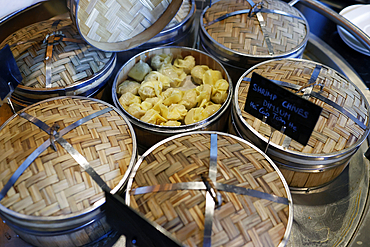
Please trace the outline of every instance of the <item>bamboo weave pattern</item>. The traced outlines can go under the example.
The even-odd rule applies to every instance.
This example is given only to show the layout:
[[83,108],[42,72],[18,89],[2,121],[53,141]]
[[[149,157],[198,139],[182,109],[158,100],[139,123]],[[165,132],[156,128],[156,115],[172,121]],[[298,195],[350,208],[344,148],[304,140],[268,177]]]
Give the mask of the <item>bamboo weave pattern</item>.
[[[212,246],[277,246],[281,241],[285,233],[289,215],[289,206],[262,199],[230,193],[220,191],[223,201],[221,207],[215,210],[212,232]],[[132,188],[162,184],[202,181],[201,174],[208,174],[210,154],[210,134],[190,134],[167,142],[157,148],[144,159],[135,175],[134,182]],[[148,218],[163,226],[176,238],[187,246],[202,246],[205,214],[205,191],[184,190],[182,191],[160,192],[131,196],[130,205],[138,210]],[[234,185],[261,191],[283,197],[287,197],[287,193],[277,172],[261,154],[247,144],[239,141],[229,136],[218,135],[217,182]]]
[[[19,30],[7,38],[0,46],[1,48],[6,44],[12,45],[24,41],[27,43],[15,45],[11,49],[23,78],[21,84],[27,87],[36,88],[45,88],[45,60],[47,43],[42,42],[44,38],[56,30],[62,32],[67,38],[82,39],[76,29],[72,24],[71,20],[67,19],[60,22],[57,29],[51,26],[55,20],[50,20],[34,24]],[[53,46],[52,67],[52,87],[67,87],[92,77],[101,71],[112,56],[112,53],[104,52],[84,43],[79,43],[60,41],[56,41]],[[27,41],[36,39],[36,42],[27,42]]]
[[123,41],[135,36],[151,26],[162,14],[166,9],[171,1],[167,0],[148,0],[138,1],[120,0],[98,1],[80,0],[78,4],[78,9],[77,16],[79,28],[83,36],[99,42],[116,42]]
[[[249,55],[269,55],[268,48],[258,21],[255,15],[249,18],[247,13],[239,15],[232,16],[224,20],[215,23],[205,28],[209,35],[218,43],[234,51]],[[289,52],[301,46],[306,36],[308,35],[307,24],[304,20],[272,13],[265,13],[261,12],[265,20],[267,33],[270,38],[274,54],[280,54]],[[205,13],[203,17],[203,22],[207,23],[214,20],[223,15],[236,11],[250,9],[251,7],[247,1],[241,0],[235,0],[229,1],[223,0],[213,4]],[[280,10],[296,16],[303,17],[296,9],[281,1],[270,0],[268,1],[263,1],[264,8],[275,10]],[[255,4],[262,1],[254,0]]]
[[[338,151],[351,147],[357,143],[366,131],[347,116],[338,110],[317,99],[310,97],[310,101],[322,107],[323,109],[320,117],[306,146],[304,146],[293,140],[291,142],[288,149],[305,153],[322,154],[332,153]],[[316,82],[324,85],[323,91],[321,95],[343,107],[367,126],[369,120],[368,111],[366,100],[353,84],[334,70],[328,67],[323,66]],[[287,82],[301,86],[307,85],[308,82],[315,67],[316,63],[306,60],[282,59],[264,63],[252,70],[246,77],[250,78],[253,71],[269,79]],[[244,111],[245,102],[249,87],[249,82],[243,81],[240,85],[238,93],[238,103],[242,113],[242,117],[247,121],[247,123],[267,140],[271,133],[270,127],[266,124]],[[286,137],[280,131],[275,131],[271,138],[271,142],[281,145]],[[320,92],[320,86],[314,86],[313,91]]]
[[[94,203],[104,197],[104,193],[85,171],[81,171],[79,164],[57,143],[57,153],[50,147],[40,155],[35,160],[20,177],[1,202],[2,205],[12,210],[26,215],[43,216],[69,215],[91,208]],[[76,150],[84,156],[93,168],[107,184],[112,189],[119,183],[129,166],[133,153],[133,145],[130,131],[125,120],[113,110],[105,114],[95,118],[76,128],[63,136]],[[16,116],[0,132],[0,150],[2,154],[0,158],[0,191],[14,172],[32,152],[49,138],[45,132],[23,118]],[[71,98],[63,98],[48,101],[34,105],[25,112],[36,117],[50,126],[56,122],[62,129],[84,117],[108,107],[96,101]]]

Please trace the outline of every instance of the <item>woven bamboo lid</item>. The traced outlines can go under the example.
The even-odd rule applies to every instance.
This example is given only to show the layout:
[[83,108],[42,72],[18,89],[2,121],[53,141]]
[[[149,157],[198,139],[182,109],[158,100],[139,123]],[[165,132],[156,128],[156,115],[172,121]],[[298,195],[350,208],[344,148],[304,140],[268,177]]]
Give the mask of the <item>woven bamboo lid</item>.
[[[290,191],[280,172],[269,158],[251,144],[237,137],[225,133],[204,131],[177,135],[164,140],[151,148],[137,162],[129,180],[126,193],[126,202],[156,224],[160,225],[170,232],[172,236],[187,246],[203,246],[204,232],[211,229],[212,246],[284,246],[288,240],[293,217]],[[212,181],[206,182],[218,190],[217,194],[222,196],[222,200],[217,197],[222,206],[213,208],[214,201],[209,198],[205,189],[195,189],[197,185],[202,186],[204,177],[208,177]],[[223,186],[240,187],[263,194],[262,198],[222,190]],[[267,195],[282,199],[286,204],[263,198]],[[205,213],[206,207],[211,213]],[[213,222],[210,225],[204,222]]]
[[102,50],[111,51],[121,51],[130,49],[138,46],[144,43],[162,31],[173,18],[176,14],[182,4],[182,0],[175,0],[171,1],[163,0],[136,1],[122,0],[105,1],[71,0],[71,12],[76,21],[76,25],[83,38],[90,44]]
[[354,84],[341,74],[331,68],[312,61],[301,59],[282,59],[280,60],[272,60],[261,63],[248,70],[238,82],[234,97],[234,105],[238,113],[239,117],[247,128],[253,130],[253,133],[267,144],[271,131],[270,127],[266,124],[244,111],[245,100],[248,93],[250,82],[249,82],[253,72],[257,73],[279,84],[283,82],[285,88],[297,93],[297,88],[305,87],[312,91],[307,99],[323,108],[322,112],[306,146],[295,141],[278,131],[274,131],[269,144],[282,150],[318,155],[335,154],[342,153],[346,150],[351,150],[359,146],[369,133],[369,106],[367,100],[358,88]]
[[[53,150],[51,145],[45,145],[51,138],[47,132],[25,118],[27,114],[43,122],[50,127],[56,123],[60,128],[59,135],[76,150],[111,189],[115,192],[121,189],[136,159],[136,140],[131,126],[126,120],[116,109],[104,102],[82,97],[61,97],[40,102],[24,109],[5,123],[0,130],[0,150],[2,154],[0,158],[0,190],[2,190],[13,174],[18,172],[19,167],[31,159],[31,164],[19,177],[0,202],[5,207],[15,212],[32,216],[73,216],[97,207],[97,202],[104,197],[104,192],[90,176],[62,146],[59,142],[55,142],[57,151]],[[42,150],[38,155],[37,150]]]
[[[276,0],[250,0],[246,1],[232,0],[222,0],[212,4],[209,8],[207,7],[203,13],[201,21],[201,28],[202,32],[217,50],[231,60],[230,54],[237,54],[238,56],[275,58],[280,57],[284,57],[304,48],[308,38],[309,28],[307,22],[302,14],[295,8],[282,1]],[[241,65],[236,63],[236,67]],[[241,12],[244,14],[236,14]],[[251,16],[248,15],[252,12]]]
[[[41,22],[28,26],[17,31],[4,40],[0,46],[10,45],[12,51],[22,75],[23,79],[20,86],[23,89],[42,89],[51,90],[54,88],[68,88],[75,87],[84,82],[95,78],[106,72],[110,67],[114,67],[113,63],[115,56],[110,52],[104,52],[92,47],[82,40],[77,30],[70,19],[62,20],[49,20]],[[61,39],[56,39],[48,46],[48,38],[54,34]],[[52,58],[48,66],[48,56]],[[50,74],[47,73],[50,68]],[[48,78],[50,78],[48,87]]]

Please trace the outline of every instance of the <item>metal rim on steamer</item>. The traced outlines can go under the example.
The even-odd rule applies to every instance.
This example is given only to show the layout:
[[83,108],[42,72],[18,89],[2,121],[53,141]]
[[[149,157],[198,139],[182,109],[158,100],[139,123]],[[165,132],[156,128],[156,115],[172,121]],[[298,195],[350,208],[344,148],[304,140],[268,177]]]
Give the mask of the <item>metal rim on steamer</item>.
[[[130,206],[130,191],[137,172],[140,166],[146,157],[155,150],[159,147],[165,143],[172,140],[193,134],[214,134],[231,137],[238,141],[242,142],[248,145],[261,154],[269,163],[274,169],[277,173],[287,193],[288,204],[289,208],[289,213],[287,225],[286,230],[282,239],[278,246],[281,247],[286,246],[289,239],[292,226],[293,222],[293,202],[290,191],[289,187],[284,177],[274,162],[263,152],[257,147],[251,143],[239,137],[226,133],[214,131],[191,131],[193,132],[184,133],[172,136],[165,139],[157,143],[150,148],[142,155],[138,159],[138,160],[134,166],[130,175],[128,179],[127,186],[125,194],[125,203]],[[153,222],[151,223],[155,226],[157,226],[157,223]]]

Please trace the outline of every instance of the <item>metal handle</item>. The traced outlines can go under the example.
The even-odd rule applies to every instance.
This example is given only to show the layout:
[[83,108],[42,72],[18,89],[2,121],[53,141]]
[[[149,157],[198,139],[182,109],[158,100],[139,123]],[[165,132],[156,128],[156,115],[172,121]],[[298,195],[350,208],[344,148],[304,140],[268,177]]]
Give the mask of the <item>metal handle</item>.
[[[364,45],[366,49],[370,51],[370,38],[368,35],[355,25],[344,17],[340,15],[328,7],[327,7],[321,3],[316,0],[300,0],[302,4],[312,9],[325,16],[336,23],[337,24],[341,26],[354,36],[360,43]],[[299,1],[299,0],[293,0],[288,4],[292,6]]]

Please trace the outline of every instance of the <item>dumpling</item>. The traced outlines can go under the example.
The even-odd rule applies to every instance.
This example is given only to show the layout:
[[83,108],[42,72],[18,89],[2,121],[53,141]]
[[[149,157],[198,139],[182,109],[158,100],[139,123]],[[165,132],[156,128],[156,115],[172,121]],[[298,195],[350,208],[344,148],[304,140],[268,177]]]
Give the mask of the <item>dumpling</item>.
[[194,122],[198,122],[202,120],[203,120],[202,111],[205,109],[202,107],[196,107],[198,108],[194,108],[190,109],[185,117],[184,122],[186,125],[196,123]]
[[151,65],[153,69],[158,70],[159,70],[162,65],[165,64],[171,64],[173,59],[172,54],[157,54],[153,56],[151,60]]
[[153,124],[159,125],[163,122],[167,122],[167,120],[159,114],[160,113],[153,109],[151,109],[147,111],[140,119],[141,120],[148,123]]
[[157,102],[161,100],[161,99],[157,97],[152,97],[154,98],[146,98],[141,104],[142,109],[146,111],[153,108],[153,107]]
[[180,126],[181,124],[181,122],[170,120],[171,121],[163,122],[159,125],[166,126]]
[[167,119],[170,120],[183,120],[186,115],[187,115],[187,111],[184,105],[176,104],[172,104],[172,105],[168,107],[168,112]]
[[198,95],[196,100],[198,104],[198,107],[200,107],[204,105],[208,102],[210,101],[212,89],[212,86],[208,84],[203,84],[203,85],[196,87],[196,90]]
[[180,90],[175,88],[168,88],[166,91],[162,92],[163,102],[164,105],[169,106],[172,104],[176,104],[180,102],[182,98],[183,94],[183,91]]
[[156,71],[152,71],[144,78],[144,82],[147,81],[160,81],[162,84],[163,91],[164,90],[170,87],[171,79],[169,77],[162,74]]
[[128,113],[129,113],[133,116],[139,119],[146,113],[146,112],[147,111],[142,109],[142,105],[138,103],[134,103],[130,105],[129,105],[127,109]]
[[203,83],[203,76],[206,71],[209,70],[209,67],[205,65],[196,65],[191,71],[191,75],[193,79],[194,83],[198,84],[199,85]]
[[140,60],[139,62],[134,65],[131,69],[128,74],[128,76],[139,82],[142,82],[145,76],[151,71],[152,71],[151,67],[146,63]]
[[222,75],[220,71],[216,70],[215,70],[210,69],[206,71],[203,76],[203,82],[204,84],[208,84],[212,86],[215,85],[216,81],[223,79]]
[[118,85],[117,92],[117,93],[121,95],[127,92],[129,92],[135,95],[136,95],[138,94],[138,90],[141,84],[135,81],[127,80]]
[[222,104],[214,104],[210,103],[212,104],[207,105],[203,111],[202,112],[202,119],[205,119],[212,115],[217,111],[220,109],[221,105]]
[[175,67],[183,69],[186,74],[190,74],[192,69],[194,68],[195,64],[195,58],[193,56],[189,55],[190,56],[186,56],[183,60],[182,58],[178,58],[174,61],[174,65]]
[[146,100],[148,98],[157,97],[155,96],[160,96],[162,92],[162,83],[158,81],[154,81],[146,81],[142,83],[138,91],[138,93],[140,96],[142,100]]
[[198,95],[196,89],[194,88],[195,89],[190,89],[184,92],[182,99],[179,103],[185,106],[187,110],[189,110],[197,105],[197,97]]
[[159,72],[166,76],[168,76],[171,80],[171,84],[170,82],[171,87],[179,87],[183,81],[186,77],[186,73],[182,70],[184,69],[177,68],[174,66],[170,64],[163,64],[159,70],[157,71]]
[[212,88],[211,100],[215,103],[219,104],[223,104],[226,101],[228,94],[229,83],[225,80],[223,79],[219,79],[221,80],[216,81],[215,85]]
[[129,92],[128,92],[124,94],[119,98],[120,105],[121,104],[126,111],[128,107],[128,106],[134,103],[141,103],[141,101],[140,97],[133,94]]

